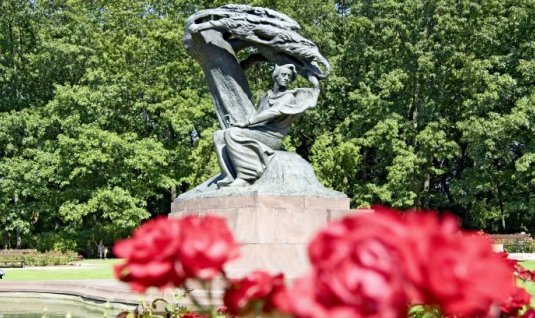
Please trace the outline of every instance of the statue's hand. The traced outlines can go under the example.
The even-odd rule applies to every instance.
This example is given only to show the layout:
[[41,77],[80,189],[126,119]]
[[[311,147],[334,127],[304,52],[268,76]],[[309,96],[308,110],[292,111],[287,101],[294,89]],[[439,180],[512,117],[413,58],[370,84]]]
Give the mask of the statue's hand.
[[319,82],[317,77],[316,74],[311,71],[307,71],[305,78],[310,82],[315,85]]
[[243,128],[248,126],[248,124],[243,122],[236,122],[238,123],[234,123],[233,126],[236,127]]
[[190,33],[198,33],[201,29],[201,27],[197,24],[193,24],[189,26],[189,29]]

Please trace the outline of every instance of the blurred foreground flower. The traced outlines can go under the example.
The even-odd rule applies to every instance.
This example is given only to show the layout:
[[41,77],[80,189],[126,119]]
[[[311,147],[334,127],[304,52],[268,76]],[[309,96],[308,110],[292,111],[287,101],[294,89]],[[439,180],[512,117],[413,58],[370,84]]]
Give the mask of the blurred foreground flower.
[[177,252],[181,244],[180,239],[181,226],[179,220],[169,220],[163,217],[160,217],[146,223],[137,228],[130,239],[123,240],[116,243],[113,249],[114,254],[125,259],[125,263],[118,265],[114,268],[116,277],[121,280],[128,283],[133,290],[140,292],[144,292],[148,287],[152,286],[162,288],[168,286],[179,286],[184,282],[185,278],[184,270],[181,263],[177,261]]
[[125,263],[115,266],[115,273],[117,278],[130,284],[131,288],[136,291],[143,292],[150,286],[159,288],[181,286],[187,278],[212,279],[222,272],[224,264],[229,260],[238,256],[238,246],[226,224],[224,219],[212,216],[199,217],[193,216],[188,216],[180,219],[169,219],[162,217],[157,218],[142,225],[135,230],[131,238],[117,242],[114,247],[114,254],[125,259]]
[[515,288],[512,270],[502,258],[492,252],[491,242],[484,238],[460,231],[456,219],[448,216],[442,218],[431,212],[409,212],[403,215],[396,211],[377,207],[375,213],[352,216],[334,222],[318,233],[309,246],[309,253],[313,269],[309,275],[297,281],[294,287],[289,290],[290,313],[297,317],[406,317],[409,304],[437,305],[445,314],[472,317],[497,317],[499,305],[505,302]]
[[404,221],[408,228],[414,245],[415,257],[419,264],[419,278],[413,281],[421,295],[414,300],[425,304],[438,305],[446,315],[460,315],[470,317],[490,317],[499,315],[498,307],[515,291],[515,281],[514,276],[507,262],[501,257],[493,252],[491,240],[474,232],[461,232],[457,222],[451,215],[440,219],[436,213],[428,212],[411,212],[404,215]]
[[268,313],[283,305],[286,300],[284,278],[282,274],[276,275],[272,275],[264,271],[255,271],[240,279],[232,280],[224,295],[224,303],[229,313],[233,315],[241,315],[251,313],[261,312]]
[[[501,304],[500,309],[502,313],[502,316],[509,317],[530,317],[535,318],[535,311],[532,309],[527,310],[523,315],[519,315],[525,308],[529,308],[531,303],[531,296],[522,286],[517,286],[515,290],[511,293],[509,297],[505,302]],[[533,281],[535,277],[535,271],[529,270],[520,265],[518,261],[508,258],[508,253],[503,252],[499,252],[498,255],[504,259],[513,271],[516,279],[524,282],[529,281]]]
[[525,307],[523,306],[529,305],[531,300],[531,295],[523,288],[518,287],[511,295],[507,301],[501,305],[500,309],[504,315],[511,317],[516,317],[520,311]]
[[[533,315],[527,308],[529,296],[515,285],[514,271],[526,277],[532,277],[531,273],[515,268],[515,263],[492,251],[490,240],[484,236],[460,230],[457,220],[451,216],[440,216],[432,211],[403,213],[378,206],[374,213],[353,215],[330,223],[314,237],[309,246],[311,269],[307,275],[296,280],[292,287],[286,288],[282,274],[274,275],[258,270],[240,279],[229,279],[223,270],[225,263],[237,256],[237,245],[223,219],[211,216],[201,217],[190,216],[180,219],[155,219],[139,227],[131,238],[117,243],[113,252],[125,259],[125,263],[116,267],[116,276],[131,285],[133,289],[141,292],[150,287],[185,287],[188,280],[196,280],[210,290],[210,280],[220,275],[225,286],[224,302],[229,315],[245,315],[258,317],[263,313],[282,313],[299,318],[394,318],[407,317],[410,306],[418,305],[435,313],[441,312],[448,317],[512,317]],[[222,317],[215,307],[205,308],[191,296],[199,312],[210,317]]]

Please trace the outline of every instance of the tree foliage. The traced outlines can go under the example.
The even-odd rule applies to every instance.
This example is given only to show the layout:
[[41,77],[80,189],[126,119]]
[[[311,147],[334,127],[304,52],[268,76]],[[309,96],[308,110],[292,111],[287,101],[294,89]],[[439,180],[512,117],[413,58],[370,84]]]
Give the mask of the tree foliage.
[[[449,210],[461,216],[465,226],[498,231],[535,231],[535,40],[535,0],[437,1],[409,0],[400,1],[312,0],[301,2],[286,0],[251,0],[244,3],[276,9],[299,21],[304,35],[314,41],[332,64],[332,76],[323,83],[319,105],[295,125],[284,144],[311,162],[322,183],[347,194],[355,207],[380,203],[396,207]],[[80,0],[40,1],[5,0],[0,5],[0,222],[5,246],[38,246],[42,248],[74,248],[91,252],[101,238],[110,243],[150,216],[167,213],[172,199],[218,172],[212,149],[211,134],[217,126],[206,84],[199,66],[185,52],[182,42],[184,20],[198,9],[220,6],[227,1],[155,0],[84,1]],[[253,66],[248,75],[256,97],[270,86],[270,65]]]
[[466,226],[504,231],[534,230],[534,188],[529,179],[534,169],[531,159],[534,150],[533,105],[534,84],[532,74],[535,43],[530,35],[534,28],[535,2],[531,1],[384,1],[352,1],[342,22],[343,41],[339,41],[340,51],[334,60],[336,73],[342,80],[336,81],[331,101],[332,116],[325,121],[327,127],[333,128],[322,133],[312,148],[312,161],[323,181],[336,188],[346,191],[356,206],[365,206],[379,202],[398,207],[434,208],[451,210],[463,217]]

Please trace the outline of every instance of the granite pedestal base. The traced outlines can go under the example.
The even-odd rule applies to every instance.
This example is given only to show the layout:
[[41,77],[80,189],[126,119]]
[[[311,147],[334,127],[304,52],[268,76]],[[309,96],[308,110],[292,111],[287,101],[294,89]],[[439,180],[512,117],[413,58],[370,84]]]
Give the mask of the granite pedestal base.
[[230,277],[241,277],[256,269],[268,270],[273,273],[284,272],[287,278],[297,278],[306,272],[308,268],[307,244],[317,230],[324,226],[328,221],[356,212],[349,209],[349,199],[345,197],[283,196],[255,195],[246,196],[226,196],[188,199],[175,201],[172,205],[170,217],[179,217],[192,214],[197,215],[211,214],[224,217],[237,240],[242,244],[240,258],[228,264],[226,270]]

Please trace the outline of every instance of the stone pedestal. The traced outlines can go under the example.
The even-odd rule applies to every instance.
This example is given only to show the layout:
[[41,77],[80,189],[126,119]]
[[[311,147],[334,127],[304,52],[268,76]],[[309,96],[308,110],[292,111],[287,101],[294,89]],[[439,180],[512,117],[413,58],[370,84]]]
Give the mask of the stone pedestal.
[[239,277],[257,269],[267,270],[274,273],[283,271],[288,278],[295,278],[305,273],[308,267],[307,245],[317,230],[333,219],[356,212],[349,210],[349,200],[345,194],[326,188],[318,181],[310,164],[296,154],[284,151],[276,151],[275,156],[260,178],[248,187],[226,187],[218,188],[216,184],[223,176],[215,176],[191,190],[180,195],[172,204],[170,217],[179,217],[189,214],[205,214],[210,213],[224,217],[237,240],[243,244],[240,258],[229,264],[227,271],[231,277]]
[[172,204],[170,217],[179,217],[190,214],[211,214],[220,216],[226,219],[237,240],[242,244],[240,258],[230,263],[226,270],[230,277],[240,277],[256,269],[267,270],[274,273],[283,271],[288,278],[295,278],[305,273],[308,267],[307,244],[318,229],[322,227],[330,220],[356,212],[349,209],[349,199],[345,197],[322,197],[301,195],[297,196],[253,195],[241,195],[239,196],[226,196],[182,199],[176,201]]

